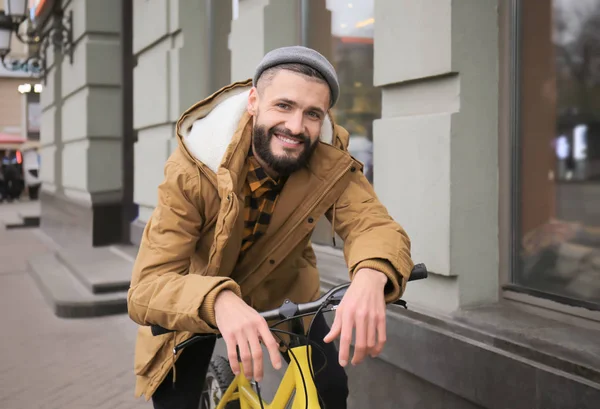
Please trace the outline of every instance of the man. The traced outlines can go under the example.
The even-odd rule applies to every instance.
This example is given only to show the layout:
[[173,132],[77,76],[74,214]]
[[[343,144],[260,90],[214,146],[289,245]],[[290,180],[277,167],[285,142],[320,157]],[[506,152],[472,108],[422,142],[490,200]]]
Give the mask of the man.
[[3,179],[2,195],[10,202],[20,197],[21,189],[21,182],[15,153],[9,150],[7,150],[2,160],[2,179]]
[[0,203],[2,203],[5,199],[7,195],[5,187],[5,184],[4,171],[2,163],[0,163]]
[[[258,312],[278,307],[287,297],[295,302],[306,302],[320,297],[320,282],[310,238],[316,222],[324,213],[343,240],[352,283],[337,311],[331,331],[322,317],[316,320],[310,335],[326,350],[328,365],[316,378],[317,388],[326,408],[346,408],[347,380],[343,367],[349,362],[349,346],[354,328],[355,350],[351,363],[360,363],[366,355],[378,356],[385,342],[385,303],[398,300],[413,266],[410,256],[410,242],[402,227],[392,220],[361,171],[361,165],[347,153],[348,132],[333,123],[328,112],[340,95],[336,71],[320,53],[304,47],[283,47],[267,54],[257,68],[253,81],[234,83],[191,107],[179,119],[176,129],[180,145],[165,164],[165,179],[159,187],[158,204],[145,228],[128,295],[129,316],[140,325],[135,360],[136,396],[152,397],[155,408],[197,408],[203,381],[215,343],[211,340],[185,349],[175,359],[171,353],[173,346],[196,333],[222,333],[233,372],[238,374],[237,346],[246,376],[260,381],[263,375],[261,343],[265,345],[274,368],[282,367],[277,343]],[[154,323],[177,332],[153,337],[148,326]],[[340,336],[339,356],[332,341]]]

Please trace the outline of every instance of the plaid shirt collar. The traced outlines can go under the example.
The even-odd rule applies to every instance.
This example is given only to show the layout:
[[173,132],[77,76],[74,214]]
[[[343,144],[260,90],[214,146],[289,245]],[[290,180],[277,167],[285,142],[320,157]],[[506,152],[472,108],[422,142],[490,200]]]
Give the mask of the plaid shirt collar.
[[283,186],[284,180],[281,179],[275,180],[269,176],[253,154],[252,149],[250,149],[247,159],[248,169],[246,180],[254,197],[259,198],[270,192],[279,192]]

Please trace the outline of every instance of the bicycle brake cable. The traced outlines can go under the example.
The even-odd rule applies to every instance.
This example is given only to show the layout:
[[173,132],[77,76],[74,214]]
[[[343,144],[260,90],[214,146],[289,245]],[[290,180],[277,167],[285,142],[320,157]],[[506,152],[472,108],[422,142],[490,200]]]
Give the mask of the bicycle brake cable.
[[[314,313],[307,313],[309,314],[304,314],[282,320],[270,327],[270,330],[280,332],[287,334],[291,336],[300,337],[300,335],[287,331],[274,328],[274,327],[290,320],[293,318],[301,317],[310,315],[314,315]],[[327,357],[325,352],[323,348],[315,341],[310,340],[308,337],[309,333],[308,332],[306,338],[310,344],[318,350],[323,356],[325,363],[315,374],[319,373],[324,369],[327,364]],[[290,347],[276,334],[275,334],[288,349]],[[308,363],[312,365],[310,359]],[[310,325],[309,330],[310,332]],[[311,323],[312,326],[312,320]]]
[[[315,380],[315,375],[321,372],[327,365],[327,355],[322,347],[317,342],[310,340],[310,334],[314,321],[318,314],[322,314],[328,305],[324,304],[314,313],[308,313],[297,315],[293,317],[283,319],[270,326],[270,331],[275,332],[275,335],[287,349],[290,354],[296,363],[300,372],[304,388],[305,394],[306,409],[308,409],[308,398],[305,378],[295,355],[291,350],[289,346],[277,333],[281,333],[300,338],[301,335],[275,328],[277,326],[293,319],[313,315],[313,317],[309,325],[306,337],[307,345],[305,346],[313,345],[323,355],[324,363],[322,367],[315,373],[312,366],[312,361],[309,354],[309,348],[307,348],[307,359],[309,366],[309,371],[314,384]],[[264,409],[260,395],[259,387],[257,382],[257,389],[259,400],[261,404],[261,409]],[[317,389],[317,394],[321,403],[323,401]]]
[[[324,363],[322,367],[316,372],[314,372],[312,363],[312,359],[310,359],[309,354],[308,347],[307,350],[307,359],[309,366],[309,371],[313,381],[316,386],[315,376],[327,367],[327,355],[323,349],[320,348],[323,355]],[[307,345],[310,341],[310,333],[314,322],[318,315],[322,314],[322,310],[326,307],[327,304],[322,304],[316,312],[311,320],[307,333]],[[322,399],[317,388],[317,394],[319,398],[323,404],[323,406],[326,406]]]
[[261,395],[259,383],[257,382],[256,381],[256,386],[257,394],[259,401],[261,409],[265,409],[263,404],[263,400]]
[[[295,355],[286,343],[276,334],[281,341],[287,348],[288,353],[292,356],[299,370],[300,374],[302,380],[305,397],[306,409],[309,409],[308,404],[308,395],[306,381],[304,377],[303,373],[298,360]],[[298,334],[295,334],[289,331],[287,331],[271,328],[271,331],[276,332],[283,333],[292,336],[298,336]]]
[[[303,373],[298,360],[295,355],[291,350],[289,346],[278,334],[275,335],[287,349],[296,363],[300,373],[302,380],[304,388],[305,394],[306,409],[308,409],[308,395],[306,383]],[[256,382],[257,395],[261,406],[261,409],[265,409],[263,404],[263,400],[261,395],[259,383]],[[298,336],[298,334],[295,334],[289,331],[281,330],[273,328],[269,328],[273,332],[279,332],[284,333],[290,336]],[[308,340],[309,342],[314,343],[314,345],[323,355],[326,363],[326,355],[322,347],[313,341]],[[310,366],[310,359],[309,364]],[[313,381],[314,383],[314,376]]]

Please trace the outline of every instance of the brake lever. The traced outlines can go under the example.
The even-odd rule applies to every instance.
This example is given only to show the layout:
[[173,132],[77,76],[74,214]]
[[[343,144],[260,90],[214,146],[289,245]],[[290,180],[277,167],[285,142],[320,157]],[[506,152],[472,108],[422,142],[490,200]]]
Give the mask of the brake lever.
[[333,304],[326,307],[321,310],[321,313],[325,313],[337,310],[339,304]]

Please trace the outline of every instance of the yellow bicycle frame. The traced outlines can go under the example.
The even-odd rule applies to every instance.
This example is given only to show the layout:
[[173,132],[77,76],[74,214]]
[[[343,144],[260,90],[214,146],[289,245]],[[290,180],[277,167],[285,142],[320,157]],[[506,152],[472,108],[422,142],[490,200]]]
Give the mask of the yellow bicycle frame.
[[[297,360],[291,359],[289,365],[271,403],[263,402],[264,409],[285,409],[295,389],[295,395],[292,409],[320,409],[316,387],[312,378],[307,357],[307,346],[290,347],[290,357],[293,353]],[[243,374],[243,368],[239,375],[236,376],[218,404],[217,409],[225,409],[226,404],[232,401],[239,400],[241,409],[261,409],[260,401],[253,387]],[[308,407],[305,399],[307,395],[308,399]]]

